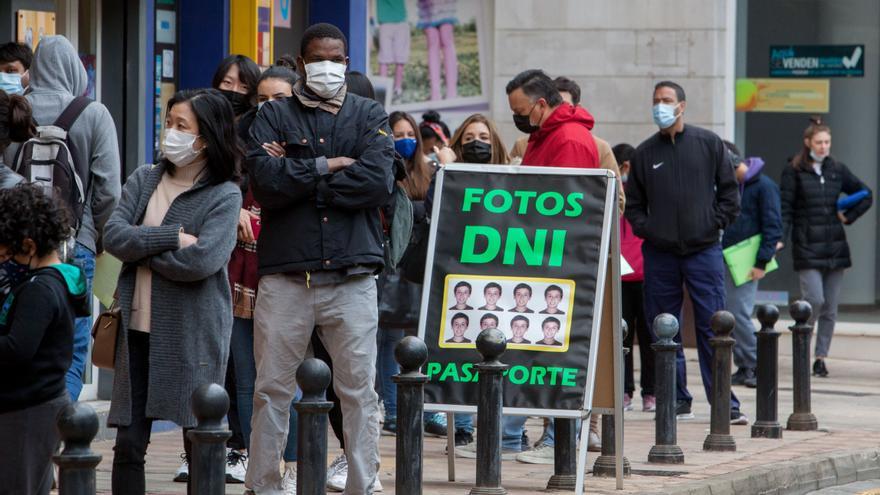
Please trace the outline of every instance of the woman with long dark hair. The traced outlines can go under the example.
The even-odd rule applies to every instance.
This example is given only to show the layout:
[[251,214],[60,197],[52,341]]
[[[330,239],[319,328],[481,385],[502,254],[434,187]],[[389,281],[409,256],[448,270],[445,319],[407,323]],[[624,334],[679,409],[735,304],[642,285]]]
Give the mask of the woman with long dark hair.
[[261,74],[259,66],[251,59],[243,55],[232,54],[225,58],[217,68],[212,79],[212,87],[220,92],[232,106],[235,117],[239,117],[255,106],[257,87]]
[[142,166],[127,179],[120,203],[105,226],[104,248],[124,263],[119,279],[117,302],[123,314],[116,349],[114,386],[108,423],[117,428],[111,488],[114,494],[143,494],[145,490],[144,461],[153,420],[162,419],[175,422],[184,428],[184,447],[189,456],[190,444],[185,433],[197,423],[191,411],[191,395],[199,385],[222,382],[227,364],[232,323],[232,304],[226,267],[235,242],[242,197],[237,182],[241,152],[235,135],[232,108],[216,90],[187,90],[176,93],[168,103],[163,140],[163,157],[157,164]]
[[[781,204],[784,233],[780,247],[790,238],[794,268],[798,272],[802,297],[812,305],[811,325],[818,321],[813,374],[825,378],[828,372],[825,362],[829,350],[837,315],[838,299],[844,270],[852,265],[844,225],[851,224],[868,210],[872,203],[872,191],[850,171],[847,166],[830,155],[831,143],[831,129],[818,118],[814,118],[804,132],[801,150],[783,171],[781,183]],[[841,201],[841,194],[849,196]]]

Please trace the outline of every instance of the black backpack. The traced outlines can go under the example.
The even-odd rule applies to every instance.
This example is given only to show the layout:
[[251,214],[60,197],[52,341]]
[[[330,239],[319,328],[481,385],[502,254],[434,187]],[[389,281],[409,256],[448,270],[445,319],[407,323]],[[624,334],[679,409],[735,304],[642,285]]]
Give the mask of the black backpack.
[[52,125],[37,127],[37,134],[22,145],[17,154],[13,169],[28,181],[41,187],[48,196],[58,195],[71,213],[75,233],[81,225],[87,191],[86,186],[89,175],[88,163],[76,163],[77,153],[73,143],[69,138],[69,130],[82,112],[91,102],[88,98],[81,96],[74,98]]

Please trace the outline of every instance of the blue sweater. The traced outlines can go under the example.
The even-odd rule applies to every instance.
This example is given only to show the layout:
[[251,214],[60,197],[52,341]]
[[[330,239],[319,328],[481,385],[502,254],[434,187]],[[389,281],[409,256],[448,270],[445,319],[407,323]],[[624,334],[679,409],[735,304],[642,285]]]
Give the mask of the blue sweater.
[[759,173],[745,184],[741,199],[741,211],[736,220],[725,229],[721,247],[726,248],[758,234],[762,234],[762,242],[758,252],[755,268],[763,269],[776,253],[776,245],[781,240],[783,232],[782,226],[779,188],[772,180]]

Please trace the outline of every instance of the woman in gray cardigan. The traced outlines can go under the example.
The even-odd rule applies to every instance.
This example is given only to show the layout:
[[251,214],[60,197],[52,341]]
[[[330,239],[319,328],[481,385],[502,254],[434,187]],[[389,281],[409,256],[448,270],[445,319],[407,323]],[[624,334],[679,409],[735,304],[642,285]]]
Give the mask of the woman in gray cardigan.
[[[164,159],[157,164],[143,166],[127,179],[120,203],[105,226],[104,248],[124,262],[116,293],[123,317],[116,350],[114,387],[108,423],[118,428],[113,462],[112,487],[113,494],[145,494],[144,460],[153,419],[171,420],[187,430],[197,423],[191,411],[191,394],[199,385],[224,382],[232,324],[231,296],[226,267],[235,243],[242,196],[236,183],[239,156],[231,106],[214,90],[179,91],[169,102],[163,139]],[[189,456],[190,446],[184,433],[185,450]]]

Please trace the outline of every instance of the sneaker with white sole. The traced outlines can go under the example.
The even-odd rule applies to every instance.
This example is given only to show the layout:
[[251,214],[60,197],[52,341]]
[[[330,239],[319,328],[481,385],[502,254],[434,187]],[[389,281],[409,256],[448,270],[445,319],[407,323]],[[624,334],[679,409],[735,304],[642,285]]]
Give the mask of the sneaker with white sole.
[[522,452],[514,457],[517,462],[529,464],[547,464],[551,465],[554,464],[554,447],[549,445],[543,444],[528,451]]
[[327,478],[326,487],[329,491],[340,492],[344,490],[347,480],[348,464],[345,454],[341,454],[329,465],[327,472]]
[[297,473],[295,468],[286,467],[284,474],[281,481],[281,487],[283,491],[284,495],[296,495],[297,483]]
[[185,453],[181,453],[180,458],[182,459],[182,463],[175,473],[173,480],[175,482],[187,482],[189,478],[188,464],[188,460]]
[[382,492],[384,489],[377,475],[374,482],[372,486],[372,491],[375,492]]
[[601,439],[598,433],[595,432],[590,430],[588,438],[588,452],[601,452]]
[[233,449],[228,449],[226,467],[226,483],[232,483],[237,484],[245,482],[247,463],[247,455]]

